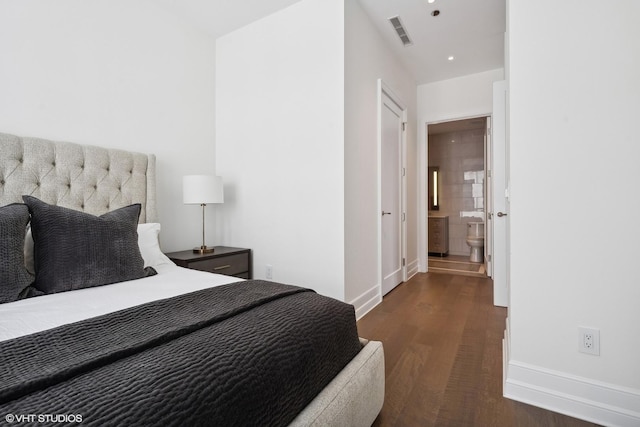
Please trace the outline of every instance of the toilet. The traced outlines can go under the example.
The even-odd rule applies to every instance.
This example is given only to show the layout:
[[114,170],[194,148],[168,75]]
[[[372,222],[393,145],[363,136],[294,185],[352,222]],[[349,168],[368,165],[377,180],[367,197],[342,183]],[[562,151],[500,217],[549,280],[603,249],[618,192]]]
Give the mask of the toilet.
[[483,262],[484,236],[484,222],[469,222],[467,226],[467,230],[466,243],[471,247],[470,260],[472,262]]

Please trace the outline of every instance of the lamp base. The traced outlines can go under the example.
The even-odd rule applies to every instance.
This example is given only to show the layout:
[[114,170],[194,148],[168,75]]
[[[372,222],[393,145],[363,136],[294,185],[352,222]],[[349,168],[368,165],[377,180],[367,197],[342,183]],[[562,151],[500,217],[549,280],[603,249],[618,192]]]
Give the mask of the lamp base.
[[201,247],[194,248],[193,251],[195,253],[205,254],[206,253],[213,253],[214,251],[214,247],[201,246]]

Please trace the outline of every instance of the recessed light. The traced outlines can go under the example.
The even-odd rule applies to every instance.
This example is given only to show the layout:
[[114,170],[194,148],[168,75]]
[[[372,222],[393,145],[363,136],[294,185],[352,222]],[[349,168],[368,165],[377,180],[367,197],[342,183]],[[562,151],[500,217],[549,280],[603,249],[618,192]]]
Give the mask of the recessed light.
[[450,57],[449,55],[447,59],[450,61],[453,61],[455,58],[452,54]]
[[432,4],[436,1],[434,0],[428,0],[426,1],[430,4]]

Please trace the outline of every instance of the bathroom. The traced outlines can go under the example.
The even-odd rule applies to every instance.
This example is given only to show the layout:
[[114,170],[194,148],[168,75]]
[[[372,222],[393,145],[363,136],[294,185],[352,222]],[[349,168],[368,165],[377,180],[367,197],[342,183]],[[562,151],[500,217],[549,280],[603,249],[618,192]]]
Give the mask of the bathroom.
[[485,245],[484,232],[486,186],[485,171],[485,140],[487,119],[483,117],[432,124],[428,126],[428,204],[429,224],[428,251],[429,271],[480,276],[485,276],[484,253]]

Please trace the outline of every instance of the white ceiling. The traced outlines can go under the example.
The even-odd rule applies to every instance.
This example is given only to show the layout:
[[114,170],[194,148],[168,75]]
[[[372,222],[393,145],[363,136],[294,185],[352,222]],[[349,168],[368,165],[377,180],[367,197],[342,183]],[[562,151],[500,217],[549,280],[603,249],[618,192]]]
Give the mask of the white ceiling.
[[296,3],[301,0],[155,0],[155,2],[184,17],[202,30],[216,38],[276,12],[277,11]]
[[[360,0],[361,4],[390,46],[397,54],[399,58],[414,75],[418,84],[422,84],[504,67],[504,36],[506,21],[505,0],[436,0],[431,5],[425,0]],[[387,18],[399,16],[414,45],[403,46]],[[440,14],[434,18],[431,14],[435,10],[439,10]],[[452,61],[446,59],[451,55],[456,58]]]
[[[417,83],[422,84],[504,67],[505,0],[437,0],[431,5],[425,0],[358,0],[389,46],[415,77]],[[154,0],[160,5],[183,16],[197,27],[215,37],[223,35],[295,3],[301,0]],[[403,46],[387,18],[399,15],[413,43],[410,47]],[[441,13],[436,17],[431,16],[431,12],[437,9]],[[446,60],[449,55],[456,57],[454,61]]]

